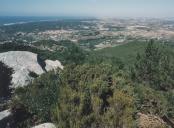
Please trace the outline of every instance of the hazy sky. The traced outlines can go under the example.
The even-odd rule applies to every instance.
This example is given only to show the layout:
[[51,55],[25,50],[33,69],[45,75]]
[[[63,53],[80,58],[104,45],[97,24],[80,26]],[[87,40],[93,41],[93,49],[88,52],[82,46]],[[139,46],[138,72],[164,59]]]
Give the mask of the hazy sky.
[[174,0],[0,0],[0,16],[88,16],[107,17],[159,17],[174,17]]

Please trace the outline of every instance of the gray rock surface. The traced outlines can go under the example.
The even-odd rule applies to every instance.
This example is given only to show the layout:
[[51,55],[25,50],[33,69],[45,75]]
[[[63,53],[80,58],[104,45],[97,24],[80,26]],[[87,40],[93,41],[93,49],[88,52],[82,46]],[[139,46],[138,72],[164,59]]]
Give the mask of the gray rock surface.
[[54,124],[50,123],[43,123],[45,124],[41,124],[37,126],[31,127],[34,128],[56,128],[56,126]]
[[3,110],[5,111],[0,112],[0,121],[4,119],[9,117],[11,114],[12,113],[8,110]]
[[61,69],[63,69],[63,67],[59,61],[58,60],[54,61],[50,60],[47,60],[45,61],[46,65],[45,69],[48,71],[54,69],[54,70],[58,67]]
[[44,68],[39,62],[40,60],[37,54],[31,52],[25,51],[8,51],[10,52],[0,53],[0,61],[2,62],[13,69],[14,71],[14,73],[12,75],[12,88],[21,87],[25,86],[33,80],[33,79],[35,79],[28,74],[32,72],[38,75],[40,75],[46,71],[54,70],[55,69],[59,67],[61,69],[63,69],[63,67],[59,61],[58,60],[54,61],[50,60],[46,60],[46,61],[42,63],[44,63],[46,64]]

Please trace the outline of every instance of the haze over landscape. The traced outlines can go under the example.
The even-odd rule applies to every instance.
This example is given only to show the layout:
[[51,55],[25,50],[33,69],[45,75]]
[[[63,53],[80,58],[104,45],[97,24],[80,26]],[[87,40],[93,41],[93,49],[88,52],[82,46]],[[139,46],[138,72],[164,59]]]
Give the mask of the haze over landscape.
[[151,17],[155,18],[168,17],[173,17],[174,11],[173,4],[174,6],[174,1],[172,0],[1,0],[0,7],[0,15],[3,16],[81,16],[86,17],[84,16],[97,17]]

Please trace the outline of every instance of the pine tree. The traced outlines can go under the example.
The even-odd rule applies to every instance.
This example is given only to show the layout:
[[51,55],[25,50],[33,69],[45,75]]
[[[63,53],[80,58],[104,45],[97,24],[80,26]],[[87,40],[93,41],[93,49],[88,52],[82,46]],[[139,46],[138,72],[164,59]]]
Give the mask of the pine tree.
[[132,79],[137,80],[137,81],[142,83],[143,82],[147,83],[152,87],[156,89],[165,90],[170,89],[168,88],[173,88],[172,85],[173,80],[174,80],[172,76],[173,76],[172,70],[173,72],[173,66],[171,65],[170,58],[167,54],[165,54],[164,50],[162,50],[159,44],[157,45],[152,39],[148,44],[143,54],[137,54],[136,61],[134,65],[134,68],[131,70],[132,74]]

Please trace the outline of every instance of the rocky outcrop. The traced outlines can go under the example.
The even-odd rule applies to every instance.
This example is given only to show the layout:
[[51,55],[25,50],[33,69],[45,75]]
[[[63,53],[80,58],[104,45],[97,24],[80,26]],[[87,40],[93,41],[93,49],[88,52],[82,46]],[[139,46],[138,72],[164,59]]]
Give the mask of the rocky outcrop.
[[5,111],[0,112],[0,121],[10,116],[11,114],[12,113],[8,110],[3,110]]
[[45,123],[37,126],[31,127],[34,128],[56,128],[56,126],[54,124],[50,123]]
[[7,123],[12,114],[11,114],[10,110],[5,110],[1,112],[0,113],[0,128],[6,128],[7,127]]
[[138,121],[138,128],[166,128],[167,125],[166,124],[161,118],[154,115],[148,114],[148,115],[140,113],[138,113],[139,118]]
[[48,71],[53,70],[59,67],[61,69],[63,69],[63,67],[59,61],[58,60],[54,61],[50,60],[43,61],[39,58],[37,54],[31,52],[25,51],[8,51],[10,52],[0,53],[0,61],[6,65],[13,69],[12,80],[12,88],[21,87],[25,86],[33,80],[34,78],[31,74],[41,75],[43,73]]
[[63,69],[63,67],[61,63],[59,62],[61,61],[55,60],[57,61],[47,60],[45,62],[46,65],[45,68],[47,71],[54,69],[54,70],[58,67],[61,69]]

